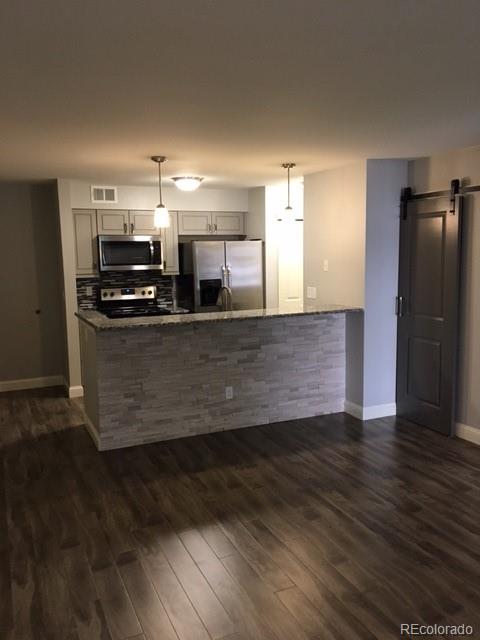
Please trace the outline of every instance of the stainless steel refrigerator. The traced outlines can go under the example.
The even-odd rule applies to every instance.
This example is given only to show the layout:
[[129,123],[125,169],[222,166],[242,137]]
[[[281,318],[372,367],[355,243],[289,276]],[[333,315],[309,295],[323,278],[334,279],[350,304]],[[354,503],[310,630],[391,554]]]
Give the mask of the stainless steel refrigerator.
[[195,312],[214,311],[222,310],[220,295],[222,290],[231,292],[231,310],[259,309],[264,307],[263,245],[261,240],[244,241],[192,241],[192,250],[194,285],[194,302]]

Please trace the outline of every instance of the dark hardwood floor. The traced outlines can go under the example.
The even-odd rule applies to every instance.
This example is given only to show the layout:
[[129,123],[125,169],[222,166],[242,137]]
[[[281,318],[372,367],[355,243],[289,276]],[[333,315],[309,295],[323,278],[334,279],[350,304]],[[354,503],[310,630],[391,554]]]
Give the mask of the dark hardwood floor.
[[364,424],[344,414],[210,435],[98,454],[82,425],[81,403],[62,398],[52,390],[0,394],[0,639],[5,640],[57,639],[62,640],[264,640],[360,640],[400,638],[400,623],[472,624],[475,638],[480,638],[480,449],[395,419],[374,420]]

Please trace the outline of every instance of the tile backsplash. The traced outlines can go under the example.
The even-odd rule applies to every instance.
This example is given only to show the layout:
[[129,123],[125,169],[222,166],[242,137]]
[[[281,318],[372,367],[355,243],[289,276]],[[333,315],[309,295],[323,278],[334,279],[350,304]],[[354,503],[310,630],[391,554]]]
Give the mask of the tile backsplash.
[[[76,279],[77,297],[78,305],[79,309],[97,309],[97,293],[99,288],[137,287],[157,285],[158,302],[165,304],[172,304],[172,291],[173,285],[171,276],[163,276],[147,271],[134,273],[124,272],[112,272],[96,277]],[[87,293],[87,287],[91,287],[92,293]]]

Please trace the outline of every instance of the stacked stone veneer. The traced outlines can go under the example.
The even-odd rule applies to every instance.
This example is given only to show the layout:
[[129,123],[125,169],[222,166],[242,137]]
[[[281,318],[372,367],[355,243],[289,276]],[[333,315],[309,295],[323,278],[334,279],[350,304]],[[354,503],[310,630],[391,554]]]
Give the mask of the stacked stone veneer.
[[[223,321],[215,323],[151,327],[97,332],[95,336],[95,355],[98,372],[94,403],[98,410],[96,418],[97,443],[102,450],[162,440],[343,411],[345,392],[345,314],[328,314],[251,320]],[[225,400],[225,386],[233,386],[234,400]]]

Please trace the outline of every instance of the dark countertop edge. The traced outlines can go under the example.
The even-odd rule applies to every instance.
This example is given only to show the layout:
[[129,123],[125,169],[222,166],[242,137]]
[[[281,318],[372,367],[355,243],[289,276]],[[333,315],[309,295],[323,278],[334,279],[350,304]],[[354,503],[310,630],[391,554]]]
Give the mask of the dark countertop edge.
[[[235,317],[212,317],[208,314],[202,313],[183,314],[168,316],[162,316],[154,318],[141,318],[139,322],[133,322],[131,318],[129,324],[116,324],[116,320],[112,320],[102,317],[98,319],[88,317],[87,313],[100,313],[93,310],[85,311],[87,312],[78,311],[75,314],[81,321],[98,331],[144,329],[149,328],[192,325],[198,324],[252,320],[265,320],[286,317],[292,317],[316,315],[326,315],[363,312],[363,308],[357,307],[344,307],[338,306],[338,308],[313,310],[277,312],[265,315],[260,313]],[[178,319],[182,316],[182,320]]]

